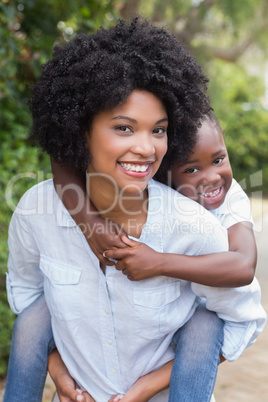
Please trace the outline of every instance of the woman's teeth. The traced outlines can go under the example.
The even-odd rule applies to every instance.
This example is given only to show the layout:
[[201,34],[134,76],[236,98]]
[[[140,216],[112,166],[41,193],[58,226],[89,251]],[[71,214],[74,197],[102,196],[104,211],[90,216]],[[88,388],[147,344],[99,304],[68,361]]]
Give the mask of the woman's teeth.
[[218,189],[212,192],[202,193],[202,196],[207,197],[207,198],[214,197],[218,194],[219,194],[220,190],[220,188],[218,188]]
[[123,163],[120,163],[120,164],[125,170],[139,172],[144,172],[148,170],[149,165],[135,165]]

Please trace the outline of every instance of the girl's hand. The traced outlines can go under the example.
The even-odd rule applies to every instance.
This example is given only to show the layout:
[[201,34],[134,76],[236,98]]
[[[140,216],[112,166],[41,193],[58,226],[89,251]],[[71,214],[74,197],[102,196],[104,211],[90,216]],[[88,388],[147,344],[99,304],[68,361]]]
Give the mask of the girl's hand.
[[91,217],[91,228],[88,227],[87,230],[83,230],[82,225],[80,226],[87,241],[91,249],[100,261],[102,263],[106,265],[113,266],[114,262],[110,261],[104,257],[104,251],[108,249],[110,250],[127,247],[125,243],[121,240],[120,235],[126,233],[116,223],[106,220],[98,216]]
[[128,247],[123,249],[107,250],[103,253],[106,258],[114,260],[113,266],[115,264],[116,269],[122,271],[123,274],[127,276],[129,280],[137,281],[159,275],[161,275],[161,255],[163,254],[157,252],[148,246],[142,243],[133,240],[122,234],[121,239]]
[[63,164],[57,164],[51,156],[51,164],[53,175],[54,186],[57,193],[66,208],[70,213],[72,217],[83,233],[90,247],[100,262],[106,265],[115,265],[103,257],[103,252],[108,249],[121,248],[125,247],[125,245],[121,240],[119,235],[125,233],[117,224],[101,218],[96,209],[89,199],[86,187],[86,181],[84,175],[73,168]]

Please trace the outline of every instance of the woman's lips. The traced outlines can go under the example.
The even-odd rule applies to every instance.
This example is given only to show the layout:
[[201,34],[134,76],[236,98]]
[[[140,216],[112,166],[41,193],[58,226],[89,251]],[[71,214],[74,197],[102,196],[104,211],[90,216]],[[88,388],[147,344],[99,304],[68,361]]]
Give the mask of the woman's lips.
[[124,163],[120,163],[120,164],[125,170],[129,171],[140,172],[144,172],[148,170],[149,166],[149,164],[138,164]]
[[152,167],[152,163],[154,162],[139,163],[123,162],[119,162],[119,165],[126,174],[133,177],[143,177],[147,176],[150,172]]

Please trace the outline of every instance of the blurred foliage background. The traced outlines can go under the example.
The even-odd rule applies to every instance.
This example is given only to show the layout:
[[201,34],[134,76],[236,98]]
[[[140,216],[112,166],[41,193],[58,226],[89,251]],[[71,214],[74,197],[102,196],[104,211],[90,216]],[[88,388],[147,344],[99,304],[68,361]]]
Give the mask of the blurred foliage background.
[[[13,209],[26,189],[40,181],[51,177],[48,157],[40,152],[27,138],[31,122],[27,106],[27,100],[32,86],[40,72],[41,65],[50,58],[54,44],[67,42],[78,32],[92,33],[101,25],[108,27],[112,26],[118,18],[129,19],[138,13],[148,18],[157,25],[163,25],[181,39],[200,62],[211,81],[209,91],[215,112],[223,127],[235,178],[239,181],[243,180],[244,186],[249,195],[254,191],[259,190],[268,195],[268,143],[266,139],[268,131],[268,70],[267,45],[268,23],[268,1],[261,0],[106,0],[0,0],[0,162],[0,184],[2,200],[0,208],[0,376],[5,377],[14,316],[6,302],[5,276],[7,257],[7,236],[8,226]],[[253,177],[259,177],[258,182],[249,179]]]

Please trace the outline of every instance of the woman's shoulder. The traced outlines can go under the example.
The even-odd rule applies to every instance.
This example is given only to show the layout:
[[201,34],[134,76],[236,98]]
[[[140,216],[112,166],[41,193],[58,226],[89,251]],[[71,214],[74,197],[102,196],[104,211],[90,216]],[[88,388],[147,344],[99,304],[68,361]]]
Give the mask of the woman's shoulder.
[[158,182],[152,179],[149,183],[149,205],[151,202],[151,209],[152,209],[165,217],[165,218],[188,222],[190,223],[199,220],[205,220],[206,222],[210,222],[215,223],[216,220],[214,216],[201,205],[195,201],[181,194],[170,187],[164,184]]
[[221,226],[219,221],[208,211],[198,203],[184,196],[172,189],[164,185],[157,182],[149,183],[154,187],[149,189],[149,200],[150,224],[153,220],[154,227],[161,227],[162,238],[163,242],[163,251],[185,253],[196,255],[203,253],[211,252],[224,251],[228,249],[227,234],[226,230]]
[[34,185],[25,192],[21,198],[16,208],[16,212],[24,210],[29,210],[29,208],[37,206],[40,208],[41,207],[45,204],[47,205],[49,199],[51,201],[51,197],[54,191],[53,179],[49,179],[38,183]]

